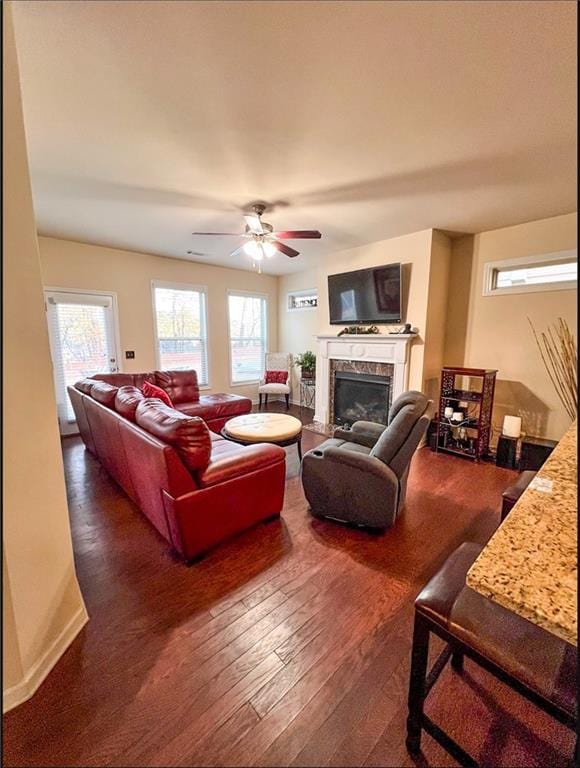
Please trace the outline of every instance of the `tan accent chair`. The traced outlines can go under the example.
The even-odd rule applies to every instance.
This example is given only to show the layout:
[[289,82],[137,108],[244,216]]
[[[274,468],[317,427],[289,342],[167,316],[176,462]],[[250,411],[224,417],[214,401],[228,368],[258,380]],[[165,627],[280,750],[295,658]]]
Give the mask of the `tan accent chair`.
[[289,401],[291,390],[292,364],[292,355],[288,353],[276,353],[266,353],[265,360],[265,371],[287,371],[288,375],[286,384],[274,383],[270,383],[266,384],[265,377],[261,380],[258,388],[259,400],[259,407],[262,408],[262,397],[264,396],[266,406],[268,403],[268,395],[285,395],[286,407],[289,408]]

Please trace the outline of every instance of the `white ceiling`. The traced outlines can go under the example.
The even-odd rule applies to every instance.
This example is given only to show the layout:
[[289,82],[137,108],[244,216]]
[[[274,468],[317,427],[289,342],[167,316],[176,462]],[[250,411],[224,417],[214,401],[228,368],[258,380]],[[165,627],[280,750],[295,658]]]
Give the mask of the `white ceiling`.
[[[227,256],[240,242],[235,238],[193,238],[192,230],[243,232],[240,211],[256,198],[278,204],[264,219],[279,229],[320,228],[321,241],[290,241],[302,254],[293,261],[280,254],[268,261],[266,271],[276,275],[314,266],[320,254],[431,227],[460,232],[475,232],[576,210],[576,2],[172,2],[32,2],[13,2],[36,215],[41,234],[250,269],[250,259]],[[188,248],[202,254],[187,258]]]

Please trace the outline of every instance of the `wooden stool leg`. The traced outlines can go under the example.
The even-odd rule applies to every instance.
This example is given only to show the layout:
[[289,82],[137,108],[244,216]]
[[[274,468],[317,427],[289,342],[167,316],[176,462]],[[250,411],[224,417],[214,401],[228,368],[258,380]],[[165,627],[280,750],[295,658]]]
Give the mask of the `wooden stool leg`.
[[463,652],[459,651],[453,651],[451,659],[451,665],[453,669],[457,672],[462,672],[463,670],[464,656]]
[[286,406],[287,411],[289,408],[289,394],[285,394]]
[[411,754],[416,754],[420,751],[426,676],[427,672],[430,632],[427,624],[423,618],[415,613],[410,681],[409,685],[407,729],[406,747]]

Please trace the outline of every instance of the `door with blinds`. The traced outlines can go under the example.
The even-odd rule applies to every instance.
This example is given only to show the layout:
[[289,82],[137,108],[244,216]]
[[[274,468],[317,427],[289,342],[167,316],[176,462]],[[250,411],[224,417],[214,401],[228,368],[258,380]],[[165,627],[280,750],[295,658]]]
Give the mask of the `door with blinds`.
[[118,372],[118,358],[114,295],[46,290],[45,299],[57,403],[60,432],[64,435],[77,432],[74,414],[66,388],[83,378],[99,373]]

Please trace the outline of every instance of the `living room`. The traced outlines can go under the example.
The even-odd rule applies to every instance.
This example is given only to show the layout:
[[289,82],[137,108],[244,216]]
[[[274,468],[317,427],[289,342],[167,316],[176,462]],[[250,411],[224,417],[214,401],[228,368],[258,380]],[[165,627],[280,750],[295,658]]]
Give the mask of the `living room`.
[[[6,765],[572,765],[576,752],[576,412],[577,234],[575,2],[178,3],[4,2],[4,757]],[[441,609],[441,590],[455,589],[454,605]],[[428,649],[443,653],[426,679]]]

